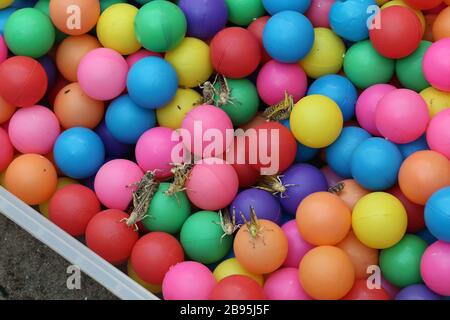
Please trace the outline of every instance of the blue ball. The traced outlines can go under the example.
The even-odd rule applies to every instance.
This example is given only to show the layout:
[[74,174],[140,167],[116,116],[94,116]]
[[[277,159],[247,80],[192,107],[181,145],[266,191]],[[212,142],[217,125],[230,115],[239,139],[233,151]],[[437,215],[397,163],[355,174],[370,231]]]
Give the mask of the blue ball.
[[352,178],[351,165],[351,161],[353,153],[358,146],[366,140],[370,138],[371,136],[367,131],[361,128],[357,127],[345,127],[342,131],[338,139],[331,145],[326,149],[326,155],[328,164],[331,168],[336,173],[343,178]]
[[311,0],[263,0],[263,5],[266,10],[266,11],[270,13],[270,15],[274,15],[279,12],[288,10],[295,11],[302,13],[306,12],[309,7],[311,4]]
[[178,86],[178,77],[175,70],[172,65],[163,59],[158,57],[147,57],[137,62],[129,71],[127,79],[127,88],[130,96],[136,104],[142,107],[150,109],[157,109],[163,107],[172,100],[176,93]]
[[272,58],[281,62],[288,63],[293,63],[297,62],[306,56],[312,48],[314,41],[314,30],[310,21],[301,13],[294,11],[283,11],[276,14],[269,19],[263,31],[263,44],[265,49]]
[[416,140],[412,142],[405,144],[397,144],[398,147],[404,158],[408,157],[412,154],[418,151],[426,150],[430,150],[426,139],[426,135],[423,135],[423,136]]
[[155,126],[156,122],[156,118],[154,110],[143,108],[139,106],[131,99],[129,95],[123,95],[113,100],[107,110],[105,117],[106,125],[112,136],[122,143],[131,144],[135,144],[141,135],[146,131]]
[[[304,145],[297,141],[297,147],[295,163],[302,163],[307,162],[311,160],[318,154],[320,149],[311,148]],[[282,120],[280,123],[286,127],[290,130],[290,123],[289,119],[285,119],[287,120]]]
[[450,187],[446,187],[439,190],[432,195],[427,202],[425,206],[424,216],[426,225],[431,234],[438,239],[446,242],[450,242]]
[[369,9],[370,6],[376,6],[375,0],[337,0],[332,6],[329,15],[330,24],[333,31],[338,35],[347,40],[353,41],[353,42],[365,40],[369,37],[369,33],[368,24],[375,13]]
[[63,132],[56,141],[53,149],[55,162],[60,170],[67,176],[76,179],[84,179],[94,175],[102,165],[104,163],[105,155],[105,149],[102,141],[98,135],[90,129],[78,127],[74,127]]
[[355,105],[358,98],[358,94],[357,90],[350,80],[345,77],[338,75],[326,75],[319,78],[310,85],[307,95],[311,95],[316,94],[323,95],[328,97],[337,103],[342,112],[345,121],[349,120],[354,117],[355,111]]
[[403,160],[402,155],[395,144],[382,138],[369,138],[363,142],[355,149],[351,158],[351,172],[354,179],[364,188],[375,191],[379,191],[387,189],[395,185],[397,181],[398,173]]

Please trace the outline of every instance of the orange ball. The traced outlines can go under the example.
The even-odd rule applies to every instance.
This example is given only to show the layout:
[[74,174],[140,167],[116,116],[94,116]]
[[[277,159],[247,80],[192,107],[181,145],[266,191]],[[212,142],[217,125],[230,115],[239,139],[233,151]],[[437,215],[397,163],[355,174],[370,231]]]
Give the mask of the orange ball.
[[262,219],[252,226],[256,231],[254,236],[250,233],[247,225],[243,225],[238,231],[234,240],[234,253],[239,263],[247,270],[252,273],[259,274],[265,274],[270,273],[278,269],[284,262],[287,256],[288,250],[288,244],[286,236],[280,227],[271,221]]
[[56,54],[56,62],[58,69],[65,78],[71,82],[77,82],[77,71],[79,63],[84,56],[89,52],[97,48],[101,48],[101,45],[97,39],[93,36],[86,34],[85,35],[75,36],[70,36],[63,40],[58,47]]
[[450,7],[447,7],[439,13],[433,25],[432,31],[433,33],[433,37],[434,41],[437,41],[444,38],[450,37]]
[[7,102],[0,96],[0,124],[2,124],[6,122],[11,118],[14,113],[16,109],[16,107],[12,105]]
[[319,300],[338,300],[345,296],[351,289],[355,280],[355,271],[351,260],[347,254],[341,249],[333,246],[319,246],[307,252],[299,264],[299,279],[302,286],[306,293],[313,298]]
[[44,202],[50,199],[56,189],[57,181],[57,176],[55,168],[51,162],[46,158],[40,155],[34,154],[25,154],[14,159],[8,167],[5,174],[5,188],[26,203],[30,205],[36,205]]
[[429,197],[436,191],[446,186],[450,186],[450,162],[445,156],[437,152],[429,150],[415,152],[407,158],[406,158],[401,167],[398,178],[400,188],[403,193],[411,202],[422,205],[425,205]]
[[339,183],[337,187],[340,187],[341,183],[343,188],[341,191],[337,191],[335,195],[338,195],[341,200],[343,200],[346,205],[352,210],[356,204],[361,198],[369,193],[369,191],[360,186],[355,180],[351,179],[346,179]]
[[95,100],[87,96],[82,90],[79,84],[75,82],[68,85],[61,89],[56,97],[54,105],[54,111],[61,124],[62,127],[66,129],[74,127],[83,127],[93,129],[101,122],[105,111],[104,102]]
[[50,16],[53,23],[59,30],[68,35],[80,35],[88,32],[95,27],[96,24],[100,15],[100,4],[99,0],[50,0],[49,11],[50,9]]
[[343,200],[331,193],[327,192],[318,192],[310,195],[303,200],[297,209],[296,218],[298,229],[304,240],[315,245],[335,245],[345,238],[351,227],[351,212]]

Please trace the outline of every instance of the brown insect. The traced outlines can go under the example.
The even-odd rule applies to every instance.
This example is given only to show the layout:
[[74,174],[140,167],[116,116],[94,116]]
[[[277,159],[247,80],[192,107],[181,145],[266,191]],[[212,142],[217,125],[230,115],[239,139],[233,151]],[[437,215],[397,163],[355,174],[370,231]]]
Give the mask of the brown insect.
[[284,100],[277,104],[271,106],[265,109],[263,113],[263,117],[268,121],[280,121],[285,120],[289,118],[291,113],[294,106],[294,101],[292,96],[288,94],[286,90],[285,92],[285,96]]
[[236,213],[234,208],[233,208],[231,216],[230,214],[228,210],[229,209],[224,209],[224,211],[220,210],[219,212],[220,222],[214,222],[219,225],[220,225],[224,233],[221,238],[221,242],[222,241],[224,237],[233,235],[235,231],[239,229],[241,225],[236,225]]
[[345,187],[345,183],[343,182],[341,182],[339,183],[334,186],[329,188],[328,191],[331,193],[338,195],[342,192]]
[[281,181],[282,175],[271,175],[269,176],[263,176],[261,180],[259,181],[258,185],[254,187],[263,190],[270,192],[271,194],[275,196],[279,195],[281,197],[279,198],[284,198],[288,197],[286,194],[287,188],[294,186],[297,186],[297,184],[285,184]]
[[[251,206],[250,209],[250,221],[248,221],[242,213],[243,212],[240,213],[246,227],[247,227],[244,231],[249,233],[250,235],[250,241],[252,244],[254,248],[256,246],[255,242],[258,237],[261,237],[262,239],[263,244],[266,245],[264,237],[264,233],[265,229],[264,226],[261,226],[258,220],[255,210],[253,206]],[[268,229],[265,231],[274,231],[269,229]]]
[[217,74],[213,82],[207,81],[202,84],[199,85],[199,88],[202,89],[202,98],[200,103],[206,104],[210,104],[210,105],[214,104],[214,99],[215,95],[219,95],[219,94],[215,87],[218,78],[218,74]]
[[185,184],[189,178],[190,173],[194,165],[191,163],[184,163],[182,164],[172,164],[171,172],[173,175],[173,181],[165,192],[165,195],[170,196],[175,196],[178,202],[177,193],[186,190]]
[[215,100],[215,104],[218,108],[219,107],[229,104],[235,105],[235,100],[231,95],[231,90],[228,84],[228,82],[226,78],[222,75],[218,75],[216,78],[219,84],[219,90],[215,90],[217,91],[218,98],[216,102]]

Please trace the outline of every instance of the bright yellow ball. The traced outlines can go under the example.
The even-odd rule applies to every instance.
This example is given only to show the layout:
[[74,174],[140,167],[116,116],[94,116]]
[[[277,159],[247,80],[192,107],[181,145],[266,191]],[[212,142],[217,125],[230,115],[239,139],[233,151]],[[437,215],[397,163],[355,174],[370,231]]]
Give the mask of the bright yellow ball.
[[450,93],[441,91],[432,87],[429,87],[420,92],[420,94],[426,102],[430,112],[430,116],[433,117],[439,112],[445,109],[450,108]]
[[356,236],[362,243],[371,248],[378,249],[383,249],[391,247],[401,240],[406,231],[407,225],[407,216],[406,211],[402,203],[394,196],[388,193],[382,192],[374,192],[362,197],[355,206],[352,215],[352,227]]
[[[60,177],[59,179],[58,177],[56,190],[55,192],[59,190],[65,186],[73,184],[79,184],[79,182],[70,178],[64,177]],[[39,210],[45,217],[49,218],[49,203],[51,199],[39,205]]]
[[167,52],[165,58],[176,70],[179,80],[179,87],[191,88],[196,87],[205,82],[213,74],[213,69],[210,57],[210,50],[208,45],[204,42],[198,39],[190,37],[186,37],[176,48]]
[[401,6],[406,7],[412,10],[412,11],[418,16],[424,31],[426,27],[426,23],[425,18],[422,12],[423,11],[417,10],[411,7],[402,0],[393,0],[384,4],[381,8],[382,9],[384,9],[393,6]]
[[137,8],[129,4],[121,3],[108,7],[101,15],[97,24],[97,36],[100,42],[104,47],[113,49],[123,55],[128,55],[134,53],[139,50],[141,46],[136,37],[134,24],[135,18],[138,12]]
[[343,115],[338,105],[331,99],[325,96],[319,95],[311,95],[303,98],[295,104],[290,117],[290,126],[293,134],[300,143],[311,148],[323,148],[328,146],[334,142],[339,136],[343,127]]
[[157,121],[160,126],[176,129],[181,128],[182,122],[188,112],[189,112],[201,103],[202,96],[193,89],[178,89],[174,98],[170,103],[156,111]]
[[333,31],[327,28],[314,28],[315,38],[313,46],[310,52],[304,59],[299,62],[301,66],[309,77],[316,79],[324,75],[338,73],[341,69],[343,64],[345,52],[346,50],[345,45],[341,38],[336,35]]
[[131,278],[143,287],[149,291],[155,294],[161,293],[162,291],[162,289],[160,285],[155,285],[144,282],[136,273],[132,266],[130,262],[128,262],[127,271],[129,277]]
[[8,7],[15,1],[13,0],[0,0],[0,9],[3,9]]
[[214,276],[217,281],[218,282],[224,278],[233,275],[240,275],[247,276],[255,280],[255,281],[259,283],[262,287],[264,283],[264,279],[262,275],[258,275],[250,272],[243,268],[236,258],[232,258],[225,260],[218,265],[215,269],[213,273]]

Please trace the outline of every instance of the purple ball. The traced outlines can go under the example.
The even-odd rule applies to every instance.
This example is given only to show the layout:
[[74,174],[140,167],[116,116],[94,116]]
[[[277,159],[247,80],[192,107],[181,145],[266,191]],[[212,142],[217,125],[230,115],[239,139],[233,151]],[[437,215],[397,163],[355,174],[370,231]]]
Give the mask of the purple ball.
[[228,19],[228,9],[225,0],[180,0],[178,5],[184,13],[187,20],[187,34],[191,36],[206,40],[211,38],[222,29],[225,27]]
[[50,57],[51,56],[46,55],[38,59],[38,60],[43,67],[47,75],[48,79],[48,88],[52,87],[56,81],[57,75],[57,68],[54,62]]
[[230,213],[232,213],[234,208],[236,214],[236,223],[241,224],[245,223],[240,213],[242,213],[248,221],[250,218],[250,206],[254,207],[256,214],[259,219],[264,219],[272,221],[279,224],[281,216],[281,207],[277,198],[266,191],[254,188],[250,188],[240,192],[233,201],[230,206]]
[[295,186],[288,186],[286,193],[281,197],[280,195],[280,202],[284,210],[291,215],[295,215],[298,206],[304,198],[313,193],[323,191],[327,191],[328,187],[327,181],[323,173],[315,167],[309,164],[295,164],[283,173],[281,180],[284,186],[291,184]]
[[132,150],[132,146],[124,143],[120,142],[112,136],[110,132],[107,128],[105,121],[104,120],[96,127],[95,131],[100,137],[104,144],[106,156],[113,159],[122,158],[126,158],[130,155]]
[[415,284],[404,288],[396,295],[395,300],[441,300],[442,298],[441,296],[435,293],[429,289],[426,285],[422,284]]

